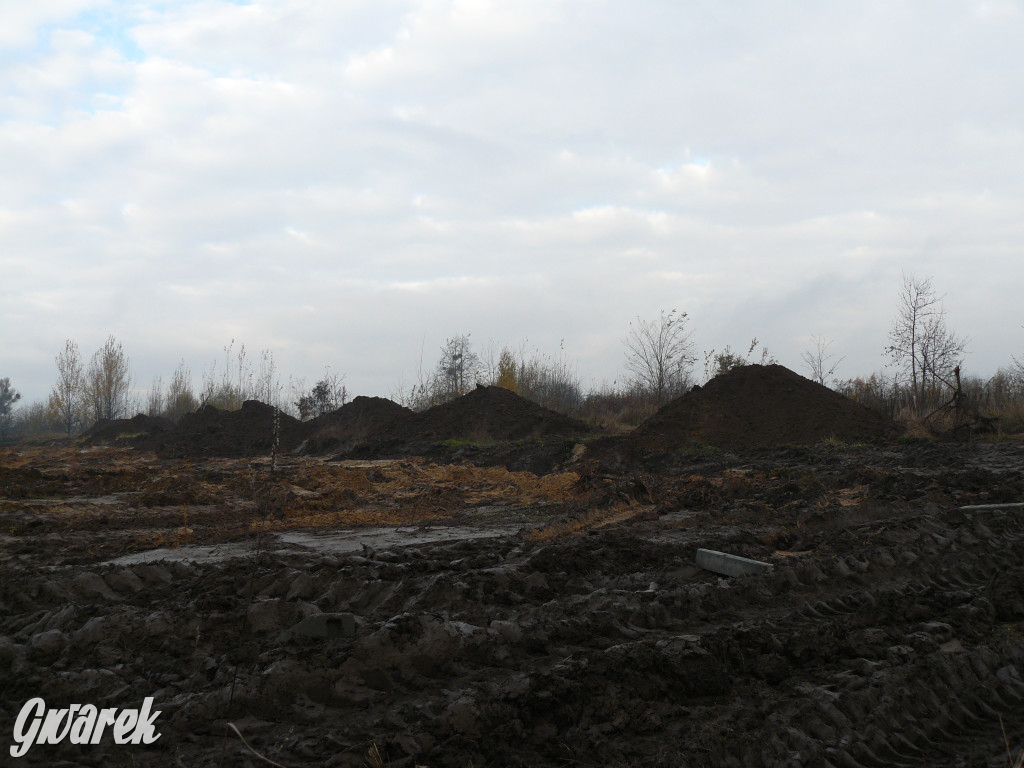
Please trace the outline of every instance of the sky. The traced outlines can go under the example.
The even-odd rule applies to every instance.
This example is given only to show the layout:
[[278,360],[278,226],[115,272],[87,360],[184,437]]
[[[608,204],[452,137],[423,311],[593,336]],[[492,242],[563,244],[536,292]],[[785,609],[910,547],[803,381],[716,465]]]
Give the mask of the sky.
[[166,2],[147,0],[0,0],[0,371],[29,401],[45,399],[56,377],[55,357],[72,338],[87,359],[111,334],[124,345],[140,392],[184,360],[196,384],[229,344],[272,353],[280,373],[311,385],[327,370],[344,375],[349,394],[391,396],[434,362],[446,338],[468,333],[479,352],[508,345],[572,360],[585,388],[623,382],[628,324],[672,309],[687,313],[695,350],[745,350],[755,336],[779,362],[807,375],[801,356],[815,335],[829,340],[844,379],[881,370],[903,274],[932,278],[954,331],[969,338],[966,373],[987,376],[1024,355],[1024,0],[926,0],[730,2],[658,0],[282,0]]

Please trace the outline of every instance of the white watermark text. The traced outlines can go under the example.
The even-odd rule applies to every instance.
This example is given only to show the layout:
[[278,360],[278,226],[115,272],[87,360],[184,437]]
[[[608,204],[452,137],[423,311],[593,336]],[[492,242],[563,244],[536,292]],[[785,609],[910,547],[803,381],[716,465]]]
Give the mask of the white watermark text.
[[111,730],[115,744],[151,744],[161,737],[155,731],[154,724],[161,711],[152,711],[153,697],[145,697],[141,709],[124,708],[119,711],[115,708],[99,709],[93,704],[72,704],[66,709],[47,709],[44,699],[38,697],[29,700],[22,708],[15,723],[13,736],[16,745],[10,747],[11,757],[23,757],[33,745],[58,744],[66,738],[73,744],[98,744],[106,729]]

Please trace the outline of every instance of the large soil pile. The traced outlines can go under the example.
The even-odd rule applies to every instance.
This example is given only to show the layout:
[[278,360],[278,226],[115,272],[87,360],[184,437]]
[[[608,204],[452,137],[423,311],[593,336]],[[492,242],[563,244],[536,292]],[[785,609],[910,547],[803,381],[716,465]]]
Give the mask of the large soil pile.
[[509,390],[499,387],[478,385],[476,389],[458,398],[393,424],[386,434],[391,440],[424,441],[467,440],[481,442],[510,441],[531,438],[568,437],[586,434],[592,429],[585,423],[554,411],[527,400]]
[[687,444],[699,443],[727,449],[813,443],[830,438],[846,442],[859,442],[891,439],[899,434],[899,427],[889,418],[803,377],[780,365],[749,365],[737,368],[713,379],[702,388],[697,387],[666,405],[629,435],[628,440],[634,447],[657,451],[669,451]]
[[337,410],[312,420],[306,426],[310,435],[303,449],[304,453],[316,454],[348,447],[355,443],[372,441],[385,434],[392,428],[413,416],[413,411],[386,398],[359,396]]
[[[193,413],[187,414],[172,429],[138,442],[138,447],[154,450],[160,456],[170,458],[183,458],[213,456],[230,457],[246,457],[270,454],[273,446],[274,434],[274,407],[254,400],[243,402],[241,409],[234,411],[220,410],[212,406],[206,406]],[[280,413],[278,452],[287,452],[298,446],[307,431],[300,421],[284,413]]]
[[[418,453],[431,445],[450,440],[483,443],[507,442],[527,439],[570,438],[588,433],[592,429],[582,422],[538,405],[502,388],[480,386],[473,391],[455,400],[418,414],[386,398],[360,396],[336,411],[305,423],[281,413],[278,450],[282,453],[295,452],[318,454],[339,451],[347,456],[355,449],[372,456],[393,453]],[[225,457],[244,457],[268,455],[272,449],[274,408],[257,401],[246,401],[239,411],[224,411],[208,406],[186,416],[176,425],[165,431],[136,439],[135,446],[155,451],[164,458]]]
[[102,419],[83,434],[82,440],[85,444],[92,445],[149,438],[164,433],[173,427],[172,421],[162,417],[153,417],[141,413],[129,419]]

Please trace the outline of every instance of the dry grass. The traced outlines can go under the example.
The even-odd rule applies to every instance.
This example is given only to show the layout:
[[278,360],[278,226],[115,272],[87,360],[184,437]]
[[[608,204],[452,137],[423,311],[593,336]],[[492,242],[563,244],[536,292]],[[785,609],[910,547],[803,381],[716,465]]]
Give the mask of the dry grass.
[[[114,557],[147,549],[218,543],[244,536],[253,531],[319,527],[406,526],[452,519],[481,507],[524,509],[558,506],[581,498],[575,472],[541,476],[502,468],[435,464],[422,458],[343,462],[291,457],[273,473],[265,460],[217,458],[198,460],[163,460],[125,448],[0,448],[0,508],[6,513],[5,532],[18,538],[12,545],[20,551],[46,550],[56,557]],[[88,538],[73,534],[90,531]]]
[[278,530],[293,527],[405,525],[448,519],[474,507],[512,504],[521,507],[562,502],[575,498],[578,476],[573,473],[558,473],[539,477],[528,472],[511,472],[501,467],[480,467],[456,465],[437,465],[418,458],[391,462],[329,464],[315,461],[293,468],[277,488],[279,499],[275,516],[254,520],[251,527],[263,530]]
[[641,516],[655,508],[651,506],[640,506],[633,503],[626,503],[613,506],[606,509],[595,510],[568,520],[555,523],[534,531],[527,535],[526,539],[535,542],[548,541],[569,535],[575,535],[588,531],[627,521]]
[[[375,741],[368,749],[364,762],[366,768],[387,768],[391,763],[381,753]],[[413,768],[427,768],[427,766],[423,766],[417,763]],[[466,768],[473,768],[472,760]]]
[[386,762],[381,753],[376,743],[373,743],[367,751],[367,754],[365,760],[366,768],[385,768]]
[[934,433],[927,423],[921,418],[908,413],[896,419],[905,428],[904,438],[925,439],[934,439]]
[[444,516],[425,512],[406,511],[367,508],[303,514],[290,513],[283,518],[271,518],[255,519],[250,522],[249,529],[256,531],[277,531],[301,528],[332,528],[382,526],[402,526],[424,524],[441,521],[455,515]]
[[1006,747],[1007,757],[1007,764],[1008,768],[1024,768],[1024,749],[1020,750],[1015,758],[1014,758],[1006,732],[1004,723],[1001,714],[999,717],[1004,743]]

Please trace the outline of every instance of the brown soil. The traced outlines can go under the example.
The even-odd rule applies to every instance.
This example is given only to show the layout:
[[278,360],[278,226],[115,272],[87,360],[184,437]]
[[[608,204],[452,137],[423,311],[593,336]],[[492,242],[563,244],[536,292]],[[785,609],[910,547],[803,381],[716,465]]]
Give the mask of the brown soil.
[[396,426],[414,416],[411,410],[385,398],[359,396],[335,411],[307,422],[306,428],[310,436],[302,449],[303,453],[315,455],[346,450],[356,444],[380,439]]
[[578,440],[593,430],[589,425],[531,402],[504,388],[480,386],[461,397],[418,414],[404,410],[399,414],[389,407],[398,417],[363,440],[351,440],[339,444],[336,459],[424,456],[440,463],[470,463],[479,466],[501,466],[511,471],[527,471],[540,475],[558,471],[568,463]]
[[[241,409],[233,411],[220,410],[212,406],[206,406],[193,413],[187,414],[171,429],[138,440],[135,446],[156,452],[161,457],[170,458],[219,456],[232,457],[266,456],[270,454],[274,443],[274,407],[251,399],[243,403]],[[284,413],[280,413],[278,452],[282,453],[294,450],[305,436],[305,429],[300,421]]]
[[[571,439],[586,435],[592,429],[582,422],[533,403],[503,388],[481,386],[461,397],[418,414],[385,398],[359,396],[338,410],[304,423],[281,413],[278,454],[298,453],[308,455],[335,454],[342,458],[423,455],[438,458],[460,458],[450,455],[465,448],[476,449],[481,444],[501,444],[527,440],[553,440],[558,443],[538,453],[539,462],[514,447],[478,458],[477,464],[498,464],[514,469],[542,467],[551,472],[572,453]],[[269,456],[272,447],[274,408],[256,401],[246,401],[239,411],[223,411],[209,406],[186,416],[175,426],[132,437],[132,444],[164,458],[243,457]],[[103,425],[92,442],[111,442],[123,429],[136,428],[134,419],[123,425]]]
[[887,417],[807,379],[780,365],[749,365],[736,368],[670,402],[629,435],[628,442],[650,451],[670,451],[686,445],[701,444],[730,449],[791,444],[809,444],[828,439],[846,442],[880,441],[895,438],[900,432],[899,427]]
[[587,424],[531,402],[504,388],[478,385],[476,389],[454,400],[419,413],[392,425],[383,436],[388,439],[403,441],[430,441],[463,440],[481,442],[512,441],[539,438],[581,436],[593,431]]
[[[124,448],[0,450],[0,729],[10,744],[14,718],[28,699],[41,695],[49,706],[136,707],[153,695],[160,738],[155,744],[38,745],[18,765],[265,766],[226,725],[231,722],[260,754],[283,766],[429,766],[433,768],[565,766],[664,768],[679,766],[1006,766],[1007,744],[1015,757],[1024,745],[1024,513],[1024,451],[1019,440],[965,445],[903,440],[890,445],[824,443],[733,452],[679,453],[658,473],[575,477],[436,465],[421,459],[343,464],[291,456],[277,474],[246,459],[163,460]],[[504,529],[514,519],[522,533],[328,554],[284,545],[289,527],[338,536],[362,521],[445,526],[455,521]],[[112,556],[228,538],[242,551],[222,560],[108,564]],[[770,573],[727,579],[694,566],[698,546],[770,562]],[[646,489],[646,504],[621,501],[630,495],[639,483]]]
[[102,419],[82,435],[81,442],[90,445],[98,445],[119,442],[130,443],[141,442],[140,438],[150,438],[154,436],[163,434],[173,428],[173,423],[168,419],[161,417],[152,417],[141,413],[129,419]]

